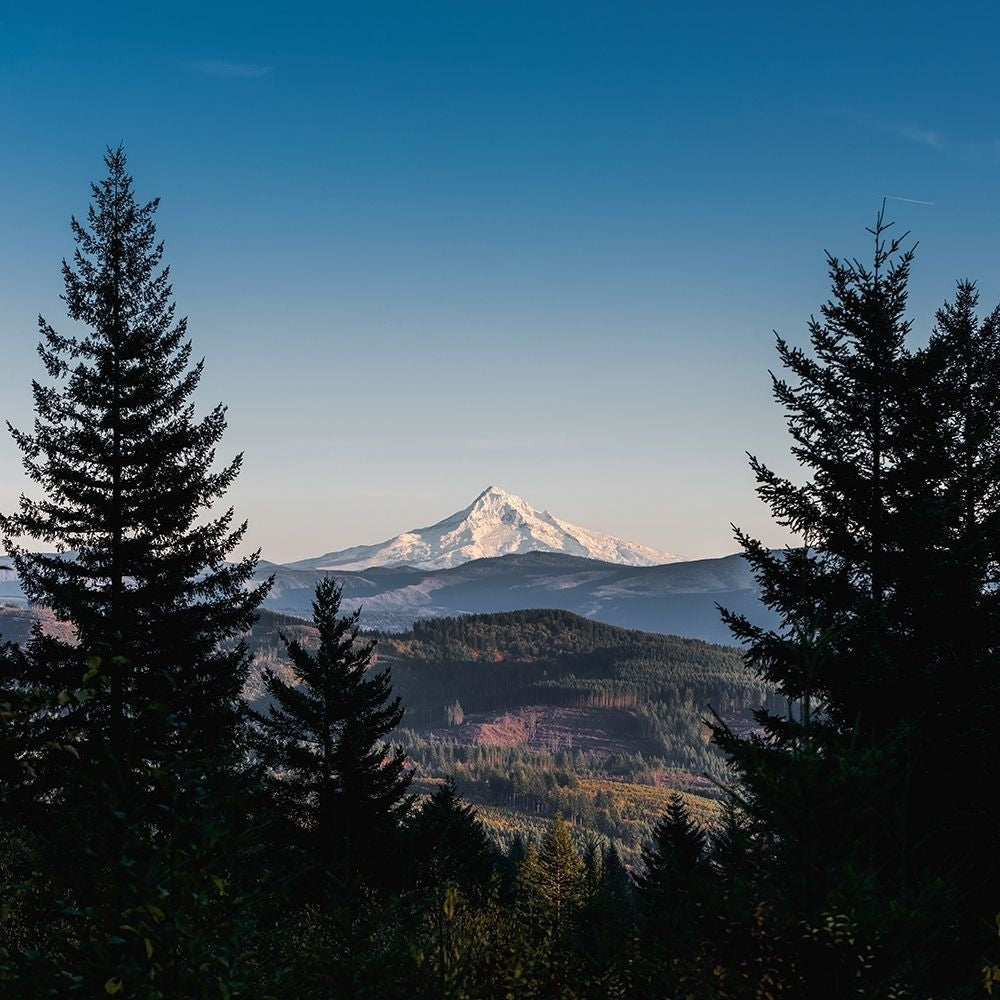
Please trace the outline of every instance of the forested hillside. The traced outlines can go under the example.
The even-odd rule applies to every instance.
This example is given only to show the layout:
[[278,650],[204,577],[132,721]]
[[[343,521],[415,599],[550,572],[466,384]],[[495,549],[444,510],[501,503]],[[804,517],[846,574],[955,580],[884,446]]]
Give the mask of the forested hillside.
[[[493,808],[483,815],[501,843],[559,810],[574,821],[582,836],[588,831],[615,839],[627,860],[636,860],[650,828],[665,808],[671,789],[692,792],[691,807],[706,820],[714,813],[720,790],[708,780],[726,781],[725,759],[711,743],[706,717],[714,710],[739,730],[752,725],[752,713],[768,702],[768,688],[745,666],[736,648],[610,626],[563,611],[537,610],[417,621],[410,632],[377,635],[377,664],[389,670],[406,712],[397,736],[416,768],[416,787],[429,790],[449,776],[472,802]],[[260,665],[280,670],[288,664],[278,632],[310,644],[313,630],[301,620],[264,611],[250,638]]]
[[379,661],[392,669],[396,687],[408,708],[408,724],[414,728],[445,722],[449,706],[458,700],[466,713],[506,711],[528,703],[572,707],[622,708],[648,714],[650,736],[667,740],[675,733],[657,730],[649,706],[659,703],[677,712],[680,719],[689,710],[704,711],[709,704],[726,713],[759,707],[764,699],[764,687],[745,667],[736,648],[608,626],[564,611],[535,610],[417,622],[410,633],[379,637]]

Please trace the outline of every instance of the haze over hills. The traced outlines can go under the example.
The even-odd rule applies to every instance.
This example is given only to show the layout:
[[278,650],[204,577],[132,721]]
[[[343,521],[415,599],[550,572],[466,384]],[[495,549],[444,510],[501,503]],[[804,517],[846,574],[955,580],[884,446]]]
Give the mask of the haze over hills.
[[[332,571],[343,586],[343,610],[362,609],[361,622],[364,627],[403,632],[419,619],[541,608],[563,609],[606,624],[701,639],[718,643],[733,643],[719,616],[718,605],[743,613],[762,624],[770,624],[774,616],[758,602],[758,589],[746,562],[740,555],[651,566],[628,566],[556,553],[535,552],[475,560],[443,570],[423,570],[410,567],[376,567],[358,572]],[[302,617],[309,616],[314,587],[324,571],[261,563],[258,578],[274,575],[274,584],[264,606]]]
[[9,566],[9,562],[3,560],[0,564],[0,602],[21,604],[25,603],[23,591],[16,573]]
[[681,561],[682,557],[571,524],[545,511],[537,511],[522,499],[493,485],[480,494],[471,505],[428,527],[413,529],[378,544],[357,546],[288,564],[292,569],[358,571],[377,567],[410,566],[425,570],[447,569],[473,560],[536,551],[557,553],[631,566],[649,566]]
[[[415,620],[541,608],[559,609],[612,625],[725,643],[733,642],[719,615],[718,605],[742,613],[765,625],[774,617],[758,601],[758,589],[746,563],[739,555],[715,559],[691,560],[585,529],[530,507],[525,501],[494,486],[486,490],[468,507],[431,526],[405,533],[378,545],[359,546],[288,564],[260,562],[256,579],[275,578],[265,607],[301,617],[310,617],[315,585],[323,575],[334,574],[343,585],[344,610],[362,609],[363,627],[395,632],[409,629]],[[16,573],[0,570],[0,602],[23,605],[25,601]],[[20,629],[14,622],[0,632]]]
[[524,500],[493,485],[481,493],[470,506],[428,527],[409,531],[377,545],[358,546],[283,565],[261,562],[258,577],[275,576],[266,607],[308,617],[316,581],[325,574],[335,574],[342,584],[345,610],[361,607],[363,626],[389,631],[407,630],[416,619],[545,608],[566,610],[604,623],[726,643],[732,639],[720,619],[717,604],[758,617],[766,612],[757,602],[757,587],[744,560],[737,555],[720,559],[692,560],[586,529],[530,507]]

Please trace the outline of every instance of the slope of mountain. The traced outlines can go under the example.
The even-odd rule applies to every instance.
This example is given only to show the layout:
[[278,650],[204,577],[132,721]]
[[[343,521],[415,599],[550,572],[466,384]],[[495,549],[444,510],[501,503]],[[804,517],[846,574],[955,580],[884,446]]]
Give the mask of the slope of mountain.
[[[717,604],[745,614],[761,624],[775,624],[774,615],[758,602],[758,590],[745,562],[739,555],[647,567],[631,567],[552,553],[535,553],[472,561],[450,569],[429,571],[408,567],[377,567],[360,572],[335,572],[344,589],[344,610],[362,609],[362,626],[393,632],[409,630],[415,620],[537,608],[562,609],[598,622],[726,644],[733,642],[719,616]],[[315,585],[324,572],[261,562],[258,579],[274,574],[274,586],[264,606],[301,618],[310,617]],[[23,642],[32,615],[14,613],[26,603],[14,576],[4,584],[9,593],[0,593],[0,635]]]
[[476,559],[536,551],[553,552],[633,566],[647,566],[680,561],[681,557],[583,528],[531,507],[524,500],[492,485],[477,497],[470,506],[430,526],[411,530],[379,544],[353,547],[289,564],[294,569],[358,571],[377,566],[411,566],[426,570],[446,569]]
[[[730,779],[723,757],[706,742],[708,705],[740,732],[753,728],[752,710],[770,702],[770,691],[743,663],[736,648],[613,627],[562,611],[534,609],[503,614],[420,621],[410,631],[378,637],[377,669],[390,669],[393,689],[405,706],[403,726],[390,739],[401,744],[416,769],[415,790],[430,791],[447,775],[484,814],[493,836],[507,844],[515,832],[531,834],[533,818],[559,810],[573,819],[581,834],[614,838],[627,861],[635,863],[653,825],[664,813],[670,791],[679,787],[693,793],[689,803],[705,821],[712,817],[713,782]],[[282,675],[291,668],[278,632],[312,647],[318,639],[313,625],[264,612],[247,641],[255,655],[254,672],[247,693],[261,710],[268,702],[257,680],[264,666]]]
[[[719,617],[717,604],[742,613],[763,624],[772,624],[773,614],[759,604],[757,586],[741,555],[644,567],[633,567],[555,553],[532,553],[477,560],[448,569],[427,571],[409,567],[377,567],[358,572],[335,571],[343,586],[344,609],[362,608],[362,625],[388,631],[403,631],[418,619],[540,608],[562,609],[608,624],[731,644],[732,639]],[[265,606],[296,615],[309,616],[315,583],[323,571],[264,563],[260,568],[261,576],[274,575],[275,582]]]

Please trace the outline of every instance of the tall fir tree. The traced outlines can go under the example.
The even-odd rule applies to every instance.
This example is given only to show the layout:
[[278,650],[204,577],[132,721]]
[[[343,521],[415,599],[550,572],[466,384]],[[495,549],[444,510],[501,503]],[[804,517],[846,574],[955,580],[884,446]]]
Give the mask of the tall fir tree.
[[573,842],[569,826],[558,812],[546,826],[536,850],[529,850],[521,866],[520,878],[532,901],[551,922],[557,933],[564,933],[583,904],[585,897],[585,866],[579,851]]
[[614,969],[625,965],[630,957],[635,927],[635,901],[632,880],[613,840],[600,847],[591,839],[587,844],[584,853],[586,897],[579,921],[578,951],[595,976],[607,976]]
[[[136,767],[169,744],[210,757],[237,753],[241,696],[249,659],[238,637],[251,625],[268,585],[250,585],[258,556],[225,561],[244,536],[246,524],[234,525],[232,508],[212,519],[203,516],[225,493],[240,471],[241,455],[215,470],[215,450],[227,425],[222,404],[197,421],[191,399],[202,376],[203,361],[192,365],[186,320],[176,319],[169,276],[153,221],[158,202],[137,203],[122,148],[106,153],[107,177],[94,186],[86,224],[73,218],[74,261],[62,263],[68,316],[85,329],[78,335],[62,335],[41,318],[39,352],[50,382],[33,382],[36,415],[32,431],[10,428],[30,479],[43,489],[43,498],[21,497],[18,512],[0,517],[4,540],[27,595],[75,628],[76,644],[38,638],[24,683],[57,692],[77,689],[86,673],[106,682],[106,695],[67,702],[58,722],[61,733],[76,731],[106,758],[115,781],[127,786]],[[55,554],[31,551],[22,538],[56,549]]]
[[649,995],[685,994],[685,976],[692,966],[697,966],[698,945],[706,936],[706,903],[713,887],[707,856],[707,835],[692,817],[683,796],[673,791],[666,811],[653,829],[651,843],[642,850],[642,870],[633,875],[638,905],[641,970]]
[[10,860],[8,888],[28,887],[27,927],[60,926],[58,944],[21,954],[20,987],[37,993],[124,991],[133,996],[202,995],[207,967],[218,969],[215,992],[236,982],[227,973],[245,929],[242,916],[220,904],[221,889],[235,872],[233,852],[246,810],[241,791],[247,749],[242,691],[250,661],[239,636],[250,626],[269,585],[252,583],[257,556],[226,561],[247,528],[234,524],[233,511],[210,515],[239,472],[240,456],[215,469],[215,450],[226,427],[222,405],[196,420],[192,399],[201,378],[202,362],[192,364],[185,320],[177,320],[153,219],[159,202],[137,203],[121,147],[106,153],[107,177],[94,186],[87,221],[71,220],[76,247],[72,262],[63,261],[64,301],[80,332],[62,335],[41,318],[39,351],[49,380],[33,384],[36,417],[31,431],[10,428],[29,477],[42,490],[42,498],[21,497],[18,511],[0,517],[4,541],[28,596],[72,627],[73,641],[35,631],[24,655],[6,660],[4,684],[31,710],[5,717],[4,761],[0,805],[17,822],[24,851]]
[[400,699],[392,696],[389,670],[370,673],[376,642],[361,639],[358,623],[361,609],[352,614],[340,615],[342,587],[330,576],[317,583],[312,609],[319,642],[314,653],[295,640],[286,643],[295,677],[287,681],[268,668],[262,674],[271,703],[267,713],[255,712],[258,753],[273,777],[272,787],[281,810],[302,833],[307,859],[303,870],[329,874],[342,884],[374,880],[391,871],[399,857],[396,851],[401,825],[413,802],[408,790],[412,777],[401,748],[391,749],[384,741],[404,717]]
[[643,870],[635,875],[635,881],[641,897],[655,906],[670,905],[670,896],[678,890],[706,865],[706,833],[692,818],[682,795],[674,791],[670,797],[666,812],[653,829],[652,844],[642,850]]
[[962,712],[963,703],[996,705],[994,590],[997,446],[1000,410],[985,386],[997,375],[995,319],[976,324],[971,289],[961,285],[956,303],[939,312],[937,332],[925,352],[908,348],[907,289],[913,252],[888,236],[883,207],[872,230],[874,252],[871,266],[828,258],[833,295],[810,325],[811,354],[778,338],[778,353],[790,377],[773,377],[774,396],[785,410],[794,456],[810,478],[799,486],[750,457],[760,493],[778,522],[800,536],[804,544],[778,553],[737,531],[766,603],[780,615],[779,629],[760,628],[738,614],[724,617],[746,648],[746,660],[788,699],[787,714],[758,713],[759,731],[741,738],[717,719],[713,732],[740,777],[737,793],[766,849],[760,880],[781,896],[786,919],[807,930],[797,968],[814,996],[842,988],[854,975],[850,957],[830,946],[824,922],[832,915],[851,921],[855,937],[883,943],[862,976],[870,989],[888,989],[892,983],[939,990],[975,952],[973,926],[988,914],[967,909],[958,855],[978,843],[976,865],[996,895],[996,862],[985,849],[990,805],[964,803],[959,824],[976,828],[960,847],[938,794],[949,773],[968,765],[971,746],[986,760],[995,759],[996,713]]
[[[826,714],[839,726],[851,727],[863,713],[866,725],[890,724],[887,716],[872,712],[874,701],[897,683],[885,646],[884,611],[892,587],[897,538],[892,514],[901,459],[907,445],[903,390],[910,370],[905,341],[911,326],[905,314],[913,250],[900,249],[905,236],[889,241],[882,212],[874,228],[873,265],[828,257],[833,296],[809,324],[812,354],[777,337],[779,359],[792,378],[772,376],[774,397],[786,412],[792,455],[814,477],[800,486],[750,456],[758,493],[771,509],[776,521],[802,538],[805,546],[777,554],[739,530],[736,535],[761,586],[763,602],[779,613],[784,631],[779,633],[756,627],[743,616],[725,615],[736,637],[748,644],[748,660],[803,708],[802,718],[807,721],[812,701],[821,701]],[[851,654],[853,668],[844,671],[840,663],[841,650]],[[864,642],[857,630],[868,629]],[[815,655],[819,643],[826,655]]]
[[[1000,641],[1000,397],[995,390],[1000,372],[1000,307],[978,317],[978,294],[972,281],[959,281],[954,299],[940,307],[928,345],[914,356],[915,381],[920,387],[914,422],[923,433],[915,434],[923,475],[912,477],[913,485],[900,509],[923,571],[901,577],[907,643],[912,650],[910,682],[902,695],[913,718],[919,761],[910,776],[915,864],[932,867],[955,881],[967,906],[985,916],[1000,905],[1000,868],[994,831],[1000,826],[1000,807],[973,787],[954,786],[953,778],[973,761],[987,774],[1000,769]],[[939,809],[940,788],[951,787],[948,810]]]

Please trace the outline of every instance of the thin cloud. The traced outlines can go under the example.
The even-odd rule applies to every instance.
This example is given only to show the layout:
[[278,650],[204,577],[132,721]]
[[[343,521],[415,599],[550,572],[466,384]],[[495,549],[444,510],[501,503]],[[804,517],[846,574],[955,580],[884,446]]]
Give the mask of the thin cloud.
[[883,133],[889,133],[909,141],[943,152],[954,152],[954,141],[939,129],[924,127],[908,122],[893,121],[871,115],[870,113],[847,106],[840,106],[834,110],[839,116],[856,125]]
[[941,149],[944,144],[944,136],[939,130],[922,128],[910,125],[897,125],[889,127],[898,135],[911,141],[937,149]]
[[272,67],[255,64],[241,63],[220,60],[202,60],[192,64],[192,68],[197,72],[207,76],[232,79],[239,78],[259,78],[270,74]]

